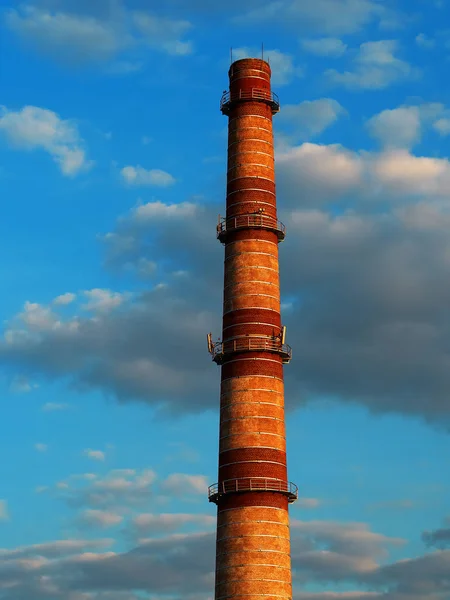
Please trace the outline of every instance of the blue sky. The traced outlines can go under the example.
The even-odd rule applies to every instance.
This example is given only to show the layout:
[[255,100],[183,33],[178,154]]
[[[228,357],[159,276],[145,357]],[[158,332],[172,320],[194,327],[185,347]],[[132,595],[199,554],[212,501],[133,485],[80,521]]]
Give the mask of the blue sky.
[[294,0],[211,3],[204,0],[169,0],[165,2],[44,0],[21,4],[0,0],[0,194],[1,294],[0,385],[3,412],[0,427],[0,600],[167,600],[212,598],[215,509],[206,499],[206,485],[216,482],[219,372],[206,351],[206,333],[220,334],[223,249],[215,238],[215,225],[225,206],[226,120],[219,112],[220,93],[226,88],[230,57],[259,56],[263,41],[282,109],[275,119],[278,206],[288,237],[280,247],[283,314],[294,359],[285,369],[289,474],[300,490],[300,501],[291,508],[294,600],[449,600],[450,539],[449,338],[450,267],[450,96],[446,82],[450,53],[450,14],[448,1]]

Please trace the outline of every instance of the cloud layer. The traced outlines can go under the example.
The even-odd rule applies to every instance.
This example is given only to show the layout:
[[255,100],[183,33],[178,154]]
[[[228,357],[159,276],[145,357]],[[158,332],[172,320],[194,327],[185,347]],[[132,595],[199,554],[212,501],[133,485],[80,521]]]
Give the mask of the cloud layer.
[[[387,149],[379,153],[353,152],[342,147],[308,143],[281,149],[277,157],[281,218],[288,224],[288,238],[280,249],[283,293],[293,301],[284,316],[294,354],[293,365],[285,370],[290,397],[295,404],[324,395],[363,404],[378,412],[392,411],[418,415],[443,424],[448,417],[449,357],[445,340],[450,334],[446,317],[450,294],[447,274],[450,252],[448,198],[450,167],[448,160],[414,155],[403,149]],[[44,306],[30,303],[7,325],[0,351],[3,361],[14,364],[24,372],[37,368],[56,377],[72,376],[78,386],[100,387],[122,399],[140,399],[170,408],[195,411],[213,407],[218,372],[208,362],[204,337],[208,331],[219,331],[222,281],[218,268],[223,250],[213,239],[217,208],[189,201],[174,205],[156,201],[138,205],[118,220],[116,229],[104,236],[109,264],[139,273],[144,261],[150,265],[148,291],[140,294],[103,291],[79,293],[92,301],[80,306],[72,318],[62,317],[55,303]]]

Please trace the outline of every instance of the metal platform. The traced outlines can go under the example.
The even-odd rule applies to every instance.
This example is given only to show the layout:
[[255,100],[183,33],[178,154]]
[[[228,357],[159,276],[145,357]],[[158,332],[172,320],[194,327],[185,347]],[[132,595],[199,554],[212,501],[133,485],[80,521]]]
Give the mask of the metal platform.
[[218,364],[222,364],[228,355],[236,353],[266,351],[281,355],[283,364],[289,363],[292,357],[292,348],[286,344],[282,344],[280,339],[268,337],[245,336],[222,342],[217,342],[213,343],[211,348],[212,360]]
[[223,114],[228,115],[233,106],[244,101],[259,101],[267,104],[271,107],[272,115],[280,111],[280,105],[278,96],[273,92],[258,88],[253,88],[249,91],[239,90],[239,93],[234,93],[232,94],[228,91],[223,93],[220,103],[220,109]]
[[217,226],[217,237],[221,243],[226,243],[227,234],[237,230],[250,228],[257,229],[262,229],[272,231],[276,233],[279,241],[283,241],[285,238],[286,229],[283,223],[270,216],[262,214],[245,214],[227,218],[221,218],[219,214],[219,222]]
[[217,504],[220,497],[232,493],[255,492],[278,492],[288,496],[288,502],[292,503],[296,501],[298,497],[298,488],[294,483],[271,478],[253,477],[255,478],[242,478],[226,480],[209,486],[208,491],[208,497],[209,501]]

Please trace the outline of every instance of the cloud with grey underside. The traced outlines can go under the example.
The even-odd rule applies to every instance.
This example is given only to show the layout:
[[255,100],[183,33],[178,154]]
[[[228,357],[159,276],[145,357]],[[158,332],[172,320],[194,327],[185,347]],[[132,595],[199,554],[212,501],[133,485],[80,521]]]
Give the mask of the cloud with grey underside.
[[[394,412],[419,416],[436,423],[448,422],[449,410],[450,369],[448,307],[450,301],[449,258],[450,254],[449,215],[446,205],[450,180],[450,163],[445,159],[418,157],[403,149],[389,149],[376,153],[353,152],[338,145],[329,146],[308,143],[279,150],[277,163],[280,216],[287,226],[287,239],[280,247],[281,289],[287,300],[283,315],[294,357],[285,372],[290,408],[325,395],[346,402],[357,402],[376,412]],[[137,399],[172,411],[193,412],[213,408],[218,384],[218,371],[206,352],[205,334],[210,331],[219,336],[221,319],[223,249],[214,237],[218,206],[189,199],[175,206],[157,202],[142,203],[118,219],[115,229],[103,236],[107,267],[141,274],[142,263],[153,265],[146,277],[148,292],[129,294],[98,290],[84,291],[88,301],[79,300],[77,315],[68,320],[60,315],[58,305],[41,306],[30,303],[6,324],[0,354],[3,365],[56,378],[68,376],[79,390],[98,388],[125,401]]]
[[[214,533],[199,532],[187,534],[171,534],[143,541],[132,549],[121,552],[114,551],[114,539],[56,541],[38,545],[0,551],[0,599],[21,600],[31,597],[44,600],[50,594],[56,600],[82,600],[87,592],[92,600],[134,600],[133,592],[144,592],[166,600],[179,597],[180,592],[186,598],[207,598],[214,586]],[[292,563],[295,600],[351,599],[376,598],[382,600],[444,600],[449,591],[448,575],[450,551],[435,551],[415,558],[388,563],[389,549],[401,545],[406,541],[376,533],[365,524],[356,522],[342,523],[331,521],[292,521]],[[338,583],[343,590],[348,585],[353,591],[346,592],[302,592],[302,586],[306,582],[332,586]]]

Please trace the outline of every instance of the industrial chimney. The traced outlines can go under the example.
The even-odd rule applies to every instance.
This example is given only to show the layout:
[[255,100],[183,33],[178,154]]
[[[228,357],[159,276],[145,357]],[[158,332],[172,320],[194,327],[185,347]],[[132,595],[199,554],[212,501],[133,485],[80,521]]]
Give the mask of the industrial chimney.
[[285,329],[281,324],[278,247],[285,235],[284,225],[277,220],[272,116],[279,111],[278,97],[271,91],[271,68],[265,60],[251,58],[235,61],[229,69],[230,89],[222,95],[220,110],[229,117],[226,217],[218,219],[217,238],[225,245],[225,261],[222,341],[214,343],[208,334],[208,348],[215,362],[221,367],[220,428],[218,483],[209,487],[209,500],[218,506],[215,600],[292,600],[288,504],[297,500],[297,487],[287,480],[284,404],[283,365],[290,361],[292,350],[285,342]]

